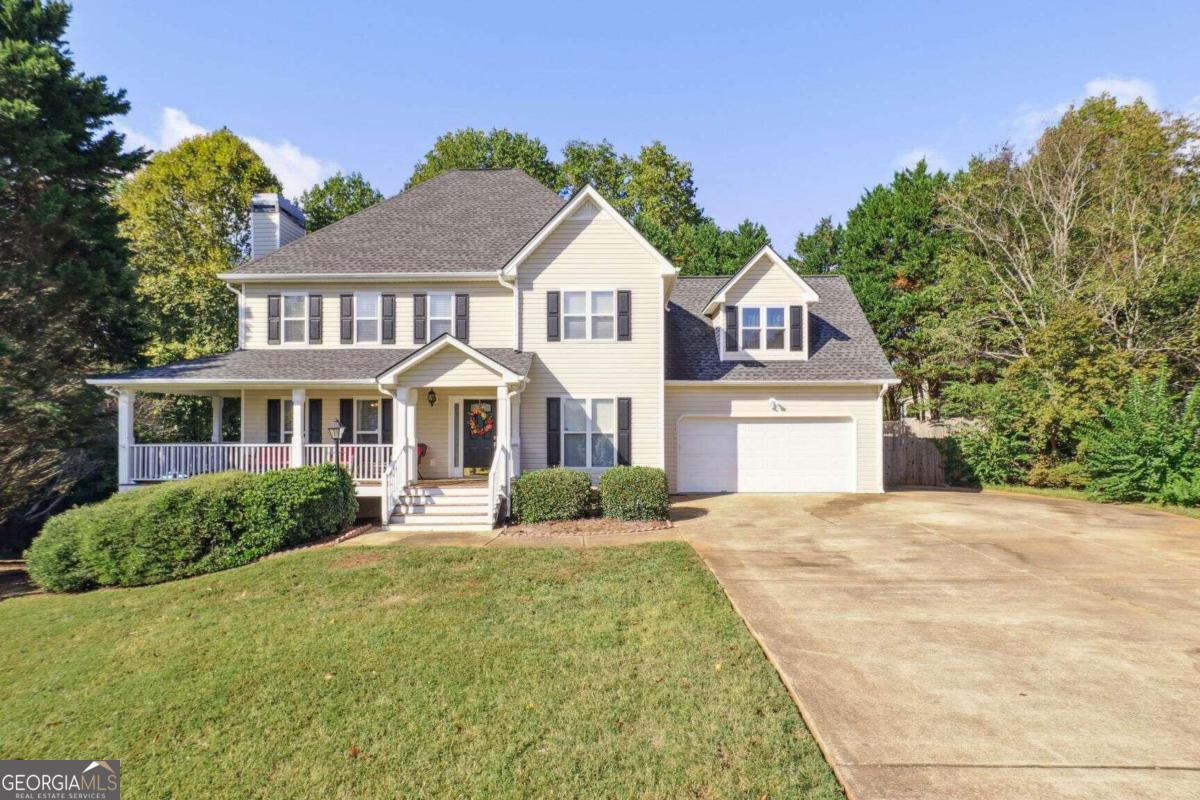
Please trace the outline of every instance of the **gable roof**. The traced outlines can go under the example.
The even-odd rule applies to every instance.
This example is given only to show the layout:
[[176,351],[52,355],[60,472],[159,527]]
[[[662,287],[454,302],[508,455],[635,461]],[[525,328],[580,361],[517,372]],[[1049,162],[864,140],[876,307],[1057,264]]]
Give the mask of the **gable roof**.
[[724,278],[679,278],[668,304],[666,327],[666,379],[680,381],[743,382],[895,382],[896,377],[848,283],[843,276],[804,276],[822,300],[810,306],[810,351],[808,360],[750,361],[722,361],[715,330],[705,312],[706,306],[728,281]]
[[564,205],[563,198],[522,171],[510,170],[451,170],[297,240],[220,277],[233,281],[252,276],[395,274],[454,274],[499,271]]
[[527,373],[528,365],[519,373],[481,349],[475,348],[447,333],[443,333],[434,341],[419,349],[408,353],[377,375],[376,379],[381,382],[391,382],[406,371],[445,349],[456,350],[469,359],[496,373],[506,381],[511,383],[521,381]]
[[677,268],[664,256],[621,214],[614,209],[611,205],[591,184],[587,184],[576,192],[508,261],[503,268],[503,273],[507,278],[517,273],[520,264],[542,244],[559,225],[571,218],[588,203],[594,203],[602,213],[607,213],[631,236],[645,249],[658,264],[662,275],[673,278],[678,274]]
[[817,302],[820,298],[810,284],[785,262],[768,243],[762,247],[747,261],[745,265],[717,290],[706,305],[704,310],[705,314],[712,314],[720,304],[725,303],[728,291],[740,281],[765,255],[771,263],[772,269],[781,270],[805,293],[807,302]]

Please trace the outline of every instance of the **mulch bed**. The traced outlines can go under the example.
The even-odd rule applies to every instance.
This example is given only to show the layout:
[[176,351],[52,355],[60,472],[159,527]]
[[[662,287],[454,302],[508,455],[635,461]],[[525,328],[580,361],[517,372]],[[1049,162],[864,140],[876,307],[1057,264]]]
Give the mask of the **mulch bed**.
[[566,521],[558,521],[509,526],[504,528],[499,535],[515,537],[527,537],[590,536],[637,533],[672,528],[670,520],[651,520],[625,521],[598,517]]

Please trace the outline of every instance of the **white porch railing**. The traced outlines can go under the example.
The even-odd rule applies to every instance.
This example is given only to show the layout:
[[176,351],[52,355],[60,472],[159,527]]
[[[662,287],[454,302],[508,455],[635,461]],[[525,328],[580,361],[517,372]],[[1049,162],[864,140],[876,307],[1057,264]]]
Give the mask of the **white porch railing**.
[[[341,444],[340,449],[340,459],[342,466],[346,468],[356,480],[380,481],[391,459],[392,444]],[[324,463],[334,463],[335,455],[339,449],[334,444],[305,444],[304,449],[305,465],[312,465]]]
[[[493,526],[499,522],[499,513],[504,504],[509,503],[511,492],[510,469],[509,465],[508,448],[499,445],[495,450],[488,474],[488,487],[491,519]],[[508,512],[511,515],[511,508],[507,508]]]
[[[132,444],[131,449],[131,478],[135,481],[157,481],[199,474],[235,470],[260,473],[291,467],[291,444],[193,443],[181,444]],[[346,444],[340,446],[340,461],[356,481],[380,481],[389,461],[392,448],[391,444]],[[304,464],[334,463],[336,447],[329,445],[304,445]]]

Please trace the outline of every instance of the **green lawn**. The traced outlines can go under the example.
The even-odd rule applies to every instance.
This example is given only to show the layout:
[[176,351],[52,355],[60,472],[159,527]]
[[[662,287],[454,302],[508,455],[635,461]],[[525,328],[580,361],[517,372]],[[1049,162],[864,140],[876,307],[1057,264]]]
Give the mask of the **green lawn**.
[[[985,488],[992,491],[1035,495],[1093,502],[1099,502],[1082,490],[1065,488],[1047,488],[994,484],[989,484]],[[1200,508],[1164,505],[1152,503],[1121,503],[1116,505],[1124,505],[1141,508],[1148,508],[1174,514],[1200,519]]]
[[837,784],[782,685],[712,577],[687,545],[666,542],[631,548],[568,549],[326,548],[285,555],[230,571],[152,587],[100,591],[78,596],[31,596],[0,602],[1,758],[119,758],[128,797],[842,797]]

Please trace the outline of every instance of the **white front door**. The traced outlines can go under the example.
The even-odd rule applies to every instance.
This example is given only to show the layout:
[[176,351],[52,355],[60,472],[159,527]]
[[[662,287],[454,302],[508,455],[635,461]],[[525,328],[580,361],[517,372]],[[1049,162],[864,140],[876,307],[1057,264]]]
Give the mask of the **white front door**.
[[854,423],[844,419],[803,419],[693,418],[680,421],[678,444],[678,491],[683,492],[851,492],[855,487]]

